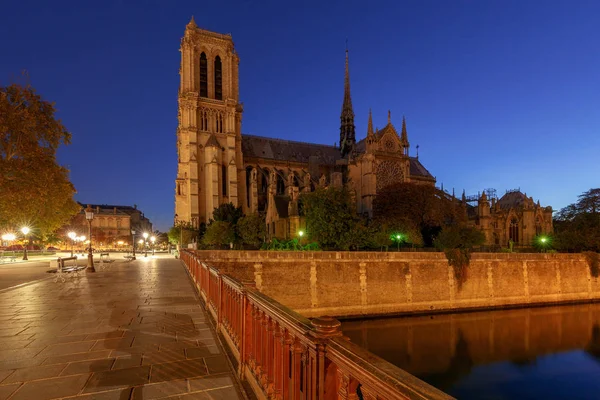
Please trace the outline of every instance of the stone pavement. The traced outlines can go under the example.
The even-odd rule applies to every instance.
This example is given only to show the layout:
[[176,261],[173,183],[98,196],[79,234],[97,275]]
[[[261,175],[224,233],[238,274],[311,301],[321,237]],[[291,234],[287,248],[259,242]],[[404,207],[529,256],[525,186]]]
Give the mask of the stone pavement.
[[93,399],[221,399],[243,398],[227,360],[181,262],[172,258],[142,258],[132,262],[117,261],[108,269],[63,283],[46,280],[0,293],[0,400]]

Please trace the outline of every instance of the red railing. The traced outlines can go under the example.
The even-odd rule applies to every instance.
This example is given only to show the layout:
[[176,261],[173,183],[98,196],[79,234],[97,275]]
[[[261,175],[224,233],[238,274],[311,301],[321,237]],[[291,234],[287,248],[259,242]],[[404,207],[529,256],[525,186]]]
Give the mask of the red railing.
[[259,399],[289,399],[293,400],[328,399],[451,399],[451,397],[352,343],[342,336],[339,321],[329,317],[316,318],[311,321],[256,290],[252,283],[244,283],[224,274],[200,261],[192,252],[183,250],[181,255],[209,311],[217,323],[217,327],[237,361],[239,376],[248,382]]

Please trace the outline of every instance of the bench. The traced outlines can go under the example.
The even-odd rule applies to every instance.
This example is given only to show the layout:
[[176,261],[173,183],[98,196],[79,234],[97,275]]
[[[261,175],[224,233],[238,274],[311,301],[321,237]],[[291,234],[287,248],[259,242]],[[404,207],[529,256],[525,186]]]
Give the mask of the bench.
[[107,253],[100,253],[100,263],[99,268],[102,269],[107,269],[114,260],[111,260],[110,258],[110,254],[106,252]]
[[8,262],[8,261],[12,262],[16,262],[16,256],[14,255],[0,255],[0,263]]
[[[57,267],[55,279],[54,281],[56,282],[60,279],[64,284],[65,280],[65,274],[73,274],[74,277],[79,278],[79,273],[87,268],[85,265],[79,266],[77,264],[78,257],[74,256],[75,257],[67,257],[63,258],[59,257],[57,260]],[[74,260],[76,265],[70,266],[65,267],[65,261],[69,261]]]
[[132,254],[126,254],[124,257],[126,260],[131,261],[135,258],[134,257]]

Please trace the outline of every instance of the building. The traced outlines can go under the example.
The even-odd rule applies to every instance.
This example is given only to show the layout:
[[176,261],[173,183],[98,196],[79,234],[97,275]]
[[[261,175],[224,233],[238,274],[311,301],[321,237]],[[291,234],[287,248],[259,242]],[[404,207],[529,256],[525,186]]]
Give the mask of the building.
[[[541,206],[539,200],[536,202],[518,189],[507,191],[500,199],[496,199],[495,190],[488,190],[475,197],[477,205],[470,205],[466,208],[471,225],[481,230],[486,235],[486,245],[509,246],[510,241],[516,246],[530,246],[535,238],[540,235],[553,233],[552,210],[550,206],[545,207]],[[469,201],[463,195],[463,201]]]
[[[89,204],[94,213],[94,217],[92,221],[92,239],[94,247],[105,246],[115,246],[120,240],[124,244],[131,244],[132,229],[136,231],[136,236],[140,235],[144,232],[152,233],[152,224],[148,218],[144,216],[143,212],[137,209],[137,205],[131,206],[107,205]],[[89,205],[80,203],[81,208],[80,212],[73,217],[69,225],[62,228],[61,235],[66,236],[70,230],[74,231],[79,235],[88,235],[88,223],[85,217],[85,208]]]
[[390,111],[384,129],[374,130],[370,110],[367,132],[362,140],[357,141],[356,136],[350,86],[348,50],[346,54],[343,103],[340,118],[339,147],[242,134],[241,127],[243,108],[239,98],[238,59],[231,36],[212,32],[198,28],[192,18],[181,41],[181,58],[177,136],[178,164],[175,193],[175,209],[176,221],[190,222],[194,226],[210,221],[214,208],[229,202],[242,207],[245,213],[266,212],[267,231],[270,237],[287,238],[294,235],[302,224],[298,212],[299,193],[313,191],[318,187],[345,186],[355,195],[357,211],[366,215],[372,215],[372,202],[379,189],[394,182],[415,182],[420,184],[435,185],[435,179],[417,158],[409,155],[409,142],[405,118],[399,133],[393,124]]

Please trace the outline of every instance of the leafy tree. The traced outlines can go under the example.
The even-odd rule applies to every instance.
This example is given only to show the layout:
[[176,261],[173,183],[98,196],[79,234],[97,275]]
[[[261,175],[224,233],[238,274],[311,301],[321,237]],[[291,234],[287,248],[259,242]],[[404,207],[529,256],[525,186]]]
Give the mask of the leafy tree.
[[445,225],[460,224],[466,222],[466,213],[459,205],[448,198],[443,192],[432,186],[409,183],[396,183],[383,188],[378,194],[373,204],[374,219],[379,223],[386,223],[390,225],[395,225],[409,231],[418,230],[421,234],[425,245],[431,245],[434,238]]
[[38,234],[43,235],[50,233],[57,229],[78,212],[80,207],[73,199],[75,190],[68,178],[68,170],[57,163],[56,152],[60,144],[70,144],[71,135],[54,115],[55,105],[42,99],[31,86],[12,85],[0,87],[0,188],[0,226],[11,226],[16,227],[27,224],[35,228]]
[[315,192],[303,194],[302,198],[303,208],[306,220],[307,234],[310,239],[318,242],[320,246],[327,248],[357,249],[365,246],[367,238],[364,234],[364,222],[359,219],[355,212],[353,203],[349,192],[344,188],[331,188],[319,188]]
[[218,207],[214,209],[213,214],[213,221],[221,221],[228,222],[233,225],[237,224],[238,221],[243,215],[242,207],[236,207],[231,203],[225,203],[227,204],[222,204]]
[[198,237],[198,231],[193,227],[191,223],[187,222],[179,221],[175,226],[171,227],[167,234],[168,240],[171,244],[180,244],[181,239],[183,239],[183,244],[191,243],[195,239]]
[[482,245],[485,241],[485,237],[484,233],[475,228],[456,225],[448,226],[442,230],[435,240],[435,246],[444,251],[449,264],[453,268],[455,276],[459,289],[466,280],[467,276],[467,267],[470,265],[471,251],[474,246]]
[[554,220],[555,234],[553,247],[563,250],[574,251],[600,251],[600,188],[595,188],[587,191],[578,196],[578,201],[565,207],[558,212]]
[[238,221],[236,227],[237,232],[243,244],[246,244],[257,248],[260,247],[264,240],[266,232],[265,225],[265,221],[264,217],[256,213],[242,217]]
[[208,246],[229,246],[230,243],[234,243],[236,239],[235,230],[235,226],[229,222],[223,221],[214,221],[208,225],[205,233],[202,239],[202,243]]

